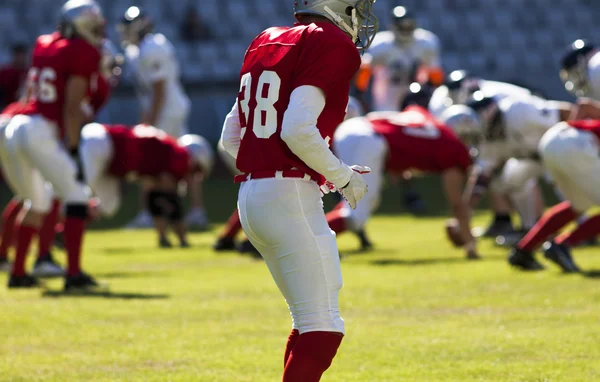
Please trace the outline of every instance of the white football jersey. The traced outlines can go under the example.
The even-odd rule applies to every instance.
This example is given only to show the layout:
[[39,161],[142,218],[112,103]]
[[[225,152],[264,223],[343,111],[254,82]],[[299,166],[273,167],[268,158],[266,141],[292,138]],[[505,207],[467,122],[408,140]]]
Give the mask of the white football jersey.
[[589,97],[597,101],[600,101],[600,52],[593,55],[588,62],[588,76],[590,87],[590,92]]
[[506,97],[499,102],[498,106],[502,114],[505,131],[505,138],[499,140],[482,142],[478,148],[479,152],[478,164],[488,173],[492,171],[510,158],[533,158],[537,156],[539,143],[545,132],[560,121],[560,114],[558,106],[555,102],[543,100],[537,97],[523,98]]
[[439,40],[433,33],[423,29],[415,29],[414,39],[411,43],[405,44],[398,43],[392,30],[378,33],[364,57],[364,62],[372,64],[373,80],[372,95],[374,111],[398,111],[408,91],[411,80],[411,76],[416,66],[423,65],[434,67],[441,67],[440,59]]
[[152,83],[163,79],[166,83],[166,97],[164,106],[159,119],[164,119],[170,117],[180,117],[185,120],[190,109],[190,101],[185,93],[180,81],[180,70],[175,54],[175,49],[169,40],[163,34],[147,34],[138,46],[130,45],[125,50],[126,56],[134,72],[136,80],[136,87],[143,112],[147,111],[151,107],[152,93]]
[[[492,97],[499,101],[507,97],[529,99],[533,97],[537,98],[527,89],[513,84],[495,81],[482,80],[478,80],[478,85],[481,92],[487,97]],[[429,110],[438,119],[447,108],[453,105],[453,101],[450,97],[448,88],[444,85],[442,85],[435,90],[429,102]]]

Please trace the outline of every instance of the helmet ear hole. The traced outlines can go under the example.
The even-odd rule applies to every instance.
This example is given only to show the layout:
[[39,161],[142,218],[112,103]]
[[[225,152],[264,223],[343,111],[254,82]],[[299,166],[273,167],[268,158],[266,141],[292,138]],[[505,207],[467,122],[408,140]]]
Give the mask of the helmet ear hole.
[[352,12],[354,9],[355,8],[351,6],[347,6],[349,7],[346,7],[345,12],[347,16],[352,16]]

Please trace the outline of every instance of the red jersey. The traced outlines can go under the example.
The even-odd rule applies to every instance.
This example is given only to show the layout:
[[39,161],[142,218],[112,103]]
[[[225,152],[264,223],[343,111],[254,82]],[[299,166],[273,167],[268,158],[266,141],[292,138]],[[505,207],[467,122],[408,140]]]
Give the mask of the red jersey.
[[103,76],[101,74],[95,73],[92,78],[92,81],[90,85],[89,94],[90,104],[93,110],[96,115],[108,101],[111,93],[111,87],[108,80]]
[[336,26],[330,23],[324,22],[307,25],[297,24],[293,27],[275,27],[266,30],[254,39],[247,50],[241,71],[241,84],[238,96],[238,108],[243,135],[236,165],[244,174],[264,170],[286,170],[294,168],[304,171],[316,180],[322,181],[323,177],[315,172],[291,152],[280,136],[284,113],[287,109],[291,93],[295,88],[305,85],[318,87],[325,93],[326,104],[316,124],[323,138],[329,142],[336,128],[344,120],[351,80],[360,65],[360,56],[353,42]]
[[590,132],[596,135],[600,141],[600,120],[577,120],[575,121],[568,121],[568,124],[572,127],[579,130],[585,130]]
[[132,175],[156,177],[164,173],[172,174],[178,181],[185,178],[188,173],[189,156],[185,148],[178,145],[176,140],[160,130],[153,127],[140,125],[133,127],[121,125],[104,125],[113,143],[113,157],[109,167],[109,173],[114,176],[124,178]]
[[50,35],[42,35],[37,40],[33,52],[32,64],[27,76],[27,93],[32,107],[26,114],[40,114],[49,120],[57,123],[61,131],[63,131],[63,120],[66,84],[70,76],[82,76],[90,82],[93,74],[98,72],[101,58],[99,49],[81,39],[65,39],[56,31]]
[[16,101],[21,97],[22,90],[27,74],[27,69],[20,69],[10,66],[0,69],[0,104],[7,105]]
[[370,113],[367,117],[376,132],[386,139],[389,149],[386,167],[391,173],[400,173],[406,170],[415,169],[425,172],[439,173],[451,168],[457,167],[466,171],[472,162],[468,149],[456,136],[453,131],[435,119],[423,108],[412,106],[401,112]]
[[6,116],[10,116],[10,117],[21,114],[27,115],[32,114],[35,109],[32,104],[24,103],[17,101],[12,103],[7,106],[2,110],[1,115]]

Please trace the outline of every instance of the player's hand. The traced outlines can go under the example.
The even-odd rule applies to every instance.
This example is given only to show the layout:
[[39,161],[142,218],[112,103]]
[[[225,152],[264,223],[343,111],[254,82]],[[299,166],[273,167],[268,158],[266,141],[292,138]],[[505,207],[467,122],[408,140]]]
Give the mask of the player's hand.
[[368,167],[355,165],[350,167],[353,171],[352,175],[348,184],[340,188],[339,190],[341,194],[349,204],[352,209],[356,208],[357,204],[364,196],[367,192],[367,185],[363,178],[362,174],[367,174],[372,170]]

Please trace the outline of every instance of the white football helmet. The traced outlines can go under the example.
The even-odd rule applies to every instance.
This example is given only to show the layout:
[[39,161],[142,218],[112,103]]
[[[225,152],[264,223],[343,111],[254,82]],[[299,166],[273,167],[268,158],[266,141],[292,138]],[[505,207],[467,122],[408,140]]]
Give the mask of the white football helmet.
[[206,139],[198,135],[192,134],[186,134],[178,139],[178,144],[186,149],[186,150],[192,158],[201,168],[206,179],[212,170],[214,162],[214,153],[212,148]]
[[92,44],[100,47],[106,35],[105,30],[106,22],[100,7],[94,0],[70,0],[65,3],[61,9],[59,28],[59,32],[66,38],[80,37]]
[[302,15],[315,15],[325,17],[334,23],[345,32],[349,34],[357,46],[359,50],[365,50],[370,46],[379,28],[379,20],[374,14],[372,8],[376,0],[296,0],[294,3],[294,14],[297,18]]
[[462,142],[468,145],[475,145],[482,139],[483,135],[481,120],[475,111],[469,107],[464,105],[452,105],[442,113],[440,120],[447,126],[452,129]]

